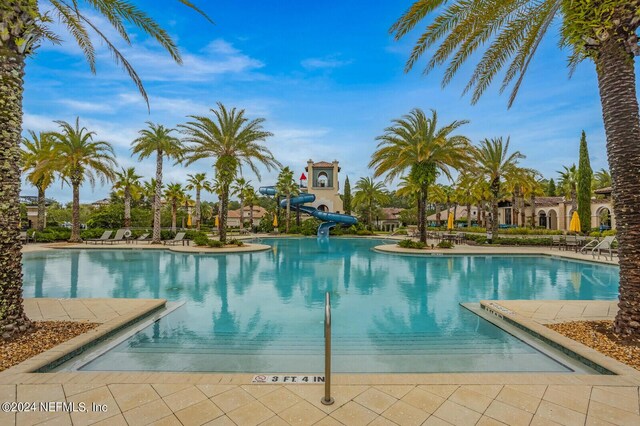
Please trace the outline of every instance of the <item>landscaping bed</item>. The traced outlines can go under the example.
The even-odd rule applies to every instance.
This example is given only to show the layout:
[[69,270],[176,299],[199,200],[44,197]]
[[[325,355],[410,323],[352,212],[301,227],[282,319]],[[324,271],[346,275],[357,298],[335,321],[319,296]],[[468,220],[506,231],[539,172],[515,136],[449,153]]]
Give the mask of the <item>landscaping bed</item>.
[[575,321],[555,324],[546,324],[547,327],[567,337],[592,348],[605,355],[615,359],[640,371],[640,339],[635,339],[625,338],[613,332],[613,321]]
[[99,326],[101,324],[86,322],[52,321],[40,321],[34,323],[33,331],[23,335],[14,340],[6,342],[0,340],[0,371],[2,371],[69,340],[75,337]]

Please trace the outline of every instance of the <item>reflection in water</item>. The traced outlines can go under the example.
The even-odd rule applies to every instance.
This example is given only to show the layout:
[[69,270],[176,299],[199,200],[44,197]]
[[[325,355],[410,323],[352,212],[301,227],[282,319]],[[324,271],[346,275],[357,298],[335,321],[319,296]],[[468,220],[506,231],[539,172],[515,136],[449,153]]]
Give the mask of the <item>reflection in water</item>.
[[619,268],[605,265],[572,262],[542,257],[463,256],[397,256],[375,253],[370,248],[380,243],[372,240],[299,238],[273,240],[273,251],[232,255],[199,255],[159,251],[125,250],[57,251],[24,255],[25,297],[93,297],[160,298],[186,302],[184,306],[89,365],[89,369],[142,369],[208,371],[322,371],[322,357],[324,292],[332,292],[335,371],[460,371],[496,369],[556,371],[556,367],[525,345],[465,310],[458,304],[486,299],[616,299]]

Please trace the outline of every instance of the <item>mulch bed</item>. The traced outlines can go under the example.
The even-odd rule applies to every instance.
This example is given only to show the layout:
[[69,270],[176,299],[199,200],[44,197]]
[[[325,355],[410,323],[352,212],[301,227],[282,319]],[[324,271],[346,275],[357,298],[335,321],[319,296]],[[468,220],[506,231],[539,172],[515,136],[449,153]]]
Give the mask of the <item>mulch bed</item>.
[[34,330],[9,342],[0,341],[0,372],[20,363],[57,345],[67,341],[75,337],[99,326],[101,324],[86,322],[48,321],[34,322]]
[[571,322],[552,324],[546,324],[547,327],[565,336],[592,348],[604,354],[636,369],[640,371],[640,339],[632,339],[623,337],[614,333],[613,328],[613,321],[576,321]]

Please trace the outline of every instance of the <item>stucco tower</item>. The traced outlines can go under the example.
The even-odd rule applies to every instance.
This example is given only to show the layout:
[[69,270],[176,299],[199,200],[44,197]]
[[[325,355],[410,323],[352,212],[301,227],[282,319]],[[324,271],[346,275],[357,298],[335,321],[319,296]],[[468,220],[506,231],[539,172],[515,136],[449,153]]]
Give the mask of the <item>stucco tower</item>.
[[322,161],[314,163],[310,158],[307,163],[306,171],[308,179],[307,192],[316,196],[316,199],[312,206],[323,211],[343,213],[343,204],[339,194],[339,173],[340,169],[337,159],[330,163]]

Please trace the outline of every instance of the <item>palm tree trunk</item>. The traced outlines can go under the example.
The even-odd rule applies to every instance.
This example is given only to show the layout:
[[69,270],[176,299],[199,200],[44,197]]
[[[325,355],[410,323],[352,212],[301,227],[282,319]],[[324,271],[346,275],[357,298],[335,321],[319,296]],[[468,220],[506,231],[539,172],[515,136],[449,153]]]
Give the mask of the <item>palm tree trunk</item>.
[[177,229],[177,202],[174,200],[172,203],[172,224],[171,229],[174,234],[176,233]]
[[131,227],[131,192],[129,188],[130,187],[125,187],[124,194],[124,226],[127,230]]
[[531,197],[532,214],[531,219],[531,225],[534,229],[537,225],[536,220],[536,212],[535,195],[532,194]]
[[69,242],[81,242],[80,231],[80,211],[79,192],[79,188],[80,184],[77,179],[72,180],[73,195],[72,212],[72,229],[71,236]]
[[490,190],[492,195],[491,204],[492,209],[491,216],[491,229],[494,235],[494,238],[497,238],[498,227],[499,223],[498,216],[498,199],[500,191],[500,178],[495,178],[492,182],[490,186]]
[[470,228],[472,224],[472,222],[471,215],[472,217],[471,210],[471,202],[467,203],[467,228]]
[[619,309],[614,324],[615,331],[624,335],[640,336],[640,199],[637,192],[640,187],[640,176],[637,172],[640,165],[640,117],[636,92],[634,58],[612,37],[602,43],[595,60],[607,142],[607,150],[613,185],[613,206],[616,217],[619,245],[620,283]]
[[240,222],[239,229],[242,230],[244,229],[244,198],[242,197],[240,197]]
[[253,209],[253,203],[251,203],[249,204],[250,210],[249,214],[251,231],[253,232],[253,223],[254,218]]
[[152,244],[161,244],[161,201],[162,179],[163,153],[160,149],[157,153],[156,166],[156,184],[153,209],[154,211]]
[[196,203],[194,217],[196,225],[196,229],[199,231],[201,227],[201,192],[200,188],[196,188]]
[[45,216],[46,212],[45,199],[45,190],[42,186],[38,186],[38,207],[37,218],[38,222],[36,230],[43,231],[45,226]]
[[221,195],[220,200],[220,208],[219,229],[220,241],[227,243],[226,242],[226,227],[228,211],[229,186],[228,184],[227,184],[223,186]]
[[[10,339],[31,328],[31,323],[24,313],[22,302],[22,290],[21,243],[19,239],[20,211],[19,195],[20,189],[20,152],[24,63],[24,57],[9,51],[6,47],[0,50],[0,130],[0,174],[1,178],[0,183],[0,278],[0,301],[2,305],[0,312],[0,329],[4,340]],[[4,18],[4,9],[0,14],[0,18]],[[19,12],[12,16],[25,16]]]
[[287,235],[289,233],[290,223],[290,203],[291,197],[290,193],[287,193],[287,199],[286,218],[286,231]]
[[420,242],[427,244],[427,218],[426,209],[428,197],[428,185],[424,185],[420,192],[420,201],[418,207],[418,217],[420,238]]

